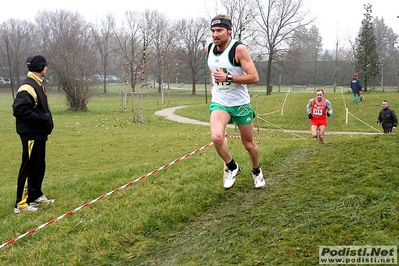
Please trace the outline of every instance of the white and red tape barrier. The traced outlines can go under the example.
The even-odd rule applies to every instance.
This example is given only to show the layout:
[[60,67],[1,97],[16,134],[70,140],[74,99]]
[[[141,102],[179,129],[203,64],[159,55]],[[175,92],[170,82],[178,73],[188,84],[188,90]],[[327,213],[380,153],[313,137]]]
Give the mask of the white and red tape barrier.
[[174,164],[207,148],[213,144],[213,142],[205,145],[167,164],[163,165],[163,166],[148,173],[117,188],[112,191],[105,194],[74,209],[62,215],[43,224],[33,229],[32,229],[25,233],[0,245],[0,249],[13,243],[19,240],[24,237],[34,233],[39,230],[60,220],[86,207],[102,199],[123,189],[141,180],[162,170]]

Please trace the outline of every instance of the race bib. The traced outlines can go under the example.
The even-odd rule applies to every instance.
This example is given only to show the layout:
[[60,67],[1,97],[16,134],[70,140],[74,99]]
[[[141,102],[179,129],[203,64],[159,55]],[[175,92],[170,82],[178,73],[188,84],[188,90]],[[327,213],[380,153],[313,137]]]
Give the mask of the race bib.
[[313,115],[320,116],[322,116],[322,109],[320,109],[314,108],[313,111]]

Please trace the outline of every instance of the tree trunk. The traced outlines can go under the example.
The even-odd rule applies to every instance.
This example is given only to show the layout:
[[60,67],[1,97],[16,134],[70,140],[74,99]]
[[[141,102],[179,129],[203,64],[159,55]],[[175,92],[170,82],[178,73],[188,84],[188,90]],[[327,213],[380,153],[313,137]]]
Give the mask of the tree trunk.
[[267,88],[266,91],[266,95],[271,95],[272,89],[271,80],[272,64],[272,52],[270,52],[269,55],[267,66],[267,71],[266,84]]

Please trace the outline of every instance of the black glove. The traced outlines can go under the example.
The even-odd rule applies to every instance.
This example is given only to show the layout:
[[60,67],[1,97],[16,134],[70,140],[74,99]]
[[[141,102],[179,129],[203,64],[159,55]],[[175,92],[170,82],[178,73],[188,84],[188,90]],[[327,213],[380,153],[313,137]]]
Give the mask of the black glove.
[[308,115],[309,120],[310,119],[314,118],[313,117],[313,116],[310,112]]
[[327,115],[329,118],[331,114],[328,112],[327,111]]

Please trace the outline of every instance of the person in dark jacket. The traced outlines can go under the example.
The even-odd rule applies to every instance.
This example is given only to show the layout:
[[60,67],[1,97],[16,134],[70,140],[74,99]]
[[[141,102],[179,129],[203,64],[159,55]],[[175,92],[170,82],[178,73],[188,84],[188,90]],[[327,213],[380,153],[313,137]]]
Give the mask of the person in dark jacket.
[[398,124],[398,120],[396,114],[394,110],[389,108],[388,106],[388,102],[389,101],[385,100],[382,103],[382,108],[383,108],[379,113],[378,119],[377,120],[377,124],[382,126],[384,133],[389,133],[393,132],[396,128]]
[[41,55],[32,55],[27,60],[28,73],[26,77],[19,88],[12,106],[13,110],[13,114],[16,118],[16,130],[20,137],[22,144],[22,161],[18,176],[16,201],[14,209],[15,214],[21,211],[28,211],[32,212],[38,210],[38,205],[44,203],[48,204],[55,201],[47,199],[42,192],[42,185],[45,173],[46,165],[45,159],[46,153],[46,142],[54,127],[53,122],[52,115],[49,108],[46,92],[43,83],[46,72],[48,68],[46,59]]
[[361,101],[362,84],[359,78],[357,73],[354,73],[352,80],[350,86],[351,84],[351,89],[353,93],[353,98],[354,104],[360,103]]

